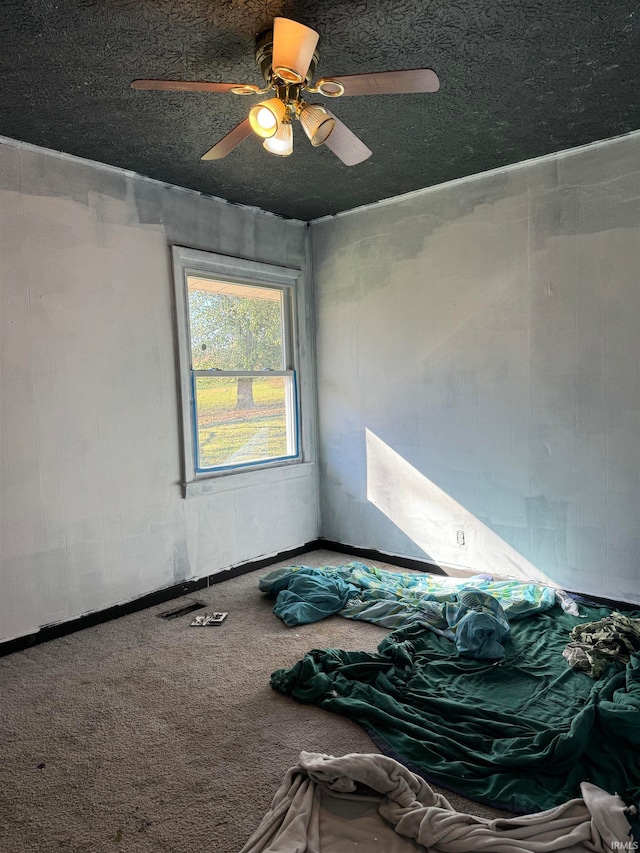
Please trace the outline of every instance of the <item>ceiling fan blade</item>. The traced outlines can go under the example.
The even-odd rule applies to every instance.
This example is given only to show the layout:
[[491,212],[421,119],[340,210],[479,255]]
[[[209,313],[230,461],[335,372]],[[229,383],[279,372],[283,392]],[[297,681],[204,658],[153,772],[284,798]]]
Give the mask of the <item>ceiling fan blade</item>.
[[252,133],[251,127],[248,117],[238,125],[220,140],[200,158],[203,160],[215,160],[223,158],[228,155],[231,151]]
[[204,81],[183,81],[161,80],[147,80],[142,79],[131,82],[131,88],[141,90],[191,91],[222,93],[228,92],[235,88],[244,88],[246,84],[208,82]]
[[440,87],[438,76],[430,69],[416,69],[412,70],[380,72],[325,78],[327,88],[333,80],[344,87],[343,96],[436,92]]
[[320,35],[314,30],[293,20],[281,17],[274,18],[272,65],[273,73],[285,81],[293,83],[301,82],[305,79]]
[[362,162],[367,159],[372,155],[372,151],[342,122],[329,110],[326,112],[335,119],[336,123],[334,129],[324,143],[345,165],[352,166]]

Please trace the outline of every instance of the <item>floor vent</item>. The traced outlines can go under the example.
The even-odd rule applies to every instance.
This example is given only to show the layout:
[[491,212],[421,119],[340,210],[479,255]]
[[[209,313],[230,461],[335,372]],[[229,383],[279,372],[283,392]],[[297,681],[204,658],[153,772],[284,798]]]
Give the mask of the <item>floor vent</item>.
[[207,606],[205,602],[199,601],[193,601],[179,607],[157,614],[160,618],[169,619],[173,619],[192,612],[193,611],[201,609]]

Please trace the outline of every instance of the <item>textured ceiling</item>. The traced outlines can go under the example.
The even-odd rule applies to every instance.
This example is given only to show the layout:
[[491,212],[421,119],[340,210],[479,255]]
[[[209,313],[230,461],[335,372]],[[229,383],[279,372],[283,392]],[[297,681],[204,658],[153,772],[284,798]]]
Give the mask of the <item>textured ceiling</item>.
[[[291,217],[307,220],[453,179],[640,129],[640,8],[636,0],[345,0],[2,0],[0,30],[0,135],[136,171],[143,175]],[[317,77],[423,67],[434,68],[442,83],[439,93],[345,98],[325,102],[373,151],[373,156],[359,166],[346,167],[325,146],[313,150],[298,124],[295,128],[295,152],[287,159],[265,153],[258,138],[250,137],[222,161],[202,162],[200,156],[245,117],[254,100],[229,94],[142,92],[129,89],[134,78],[161,78],[263,83],[254,59],[254,39],[278,15],[296,19],[320,32]]]

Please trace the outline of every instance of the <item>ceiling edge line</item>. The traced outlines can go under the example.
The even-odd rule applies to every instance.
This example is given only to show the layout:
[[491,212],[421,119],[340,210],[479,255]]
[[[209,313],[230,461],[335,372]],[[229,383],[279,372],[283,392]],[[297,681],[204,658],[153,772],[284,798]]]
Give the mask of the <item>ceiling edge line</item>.
[[42,153],[64,160],[90,166],[126,177],[145,181],[162,187],[169,188],[194,195],[202,198],[209,199],[231,206],[291,223],[297,223],[301,225],[308,225],[307,220],[288,217],[254,206],[231,201],[211,194],[152,178],[135,171],[71,154],[0,135],[0,145],[6,144],[21,149]]
[[635,137],[640,138],[640,130],[634,130],[624,134],[589,143],[579,146],[547,154],[477,173],[394,196],[389,197],[357,207],[309,220],[308,224],[313,225],[352,214],[374,209],[427,194],[436,191],[475,181],[488,176],[493,176],[516,170],[546,161],[555,160],[608,145],[625,141]]

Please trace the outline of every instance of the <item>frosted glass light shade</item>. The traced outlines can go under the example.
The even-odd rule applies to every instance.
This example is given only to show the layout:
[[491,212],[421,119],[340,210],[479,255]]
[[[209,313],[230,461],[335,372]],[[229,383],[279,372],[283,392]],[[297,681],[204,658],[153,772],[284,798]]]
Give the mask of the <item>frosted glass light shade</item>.
[[335,119],[326,112],[325,108],[319,105],[310,104],[304,106],[299,115],[299,119],[307,136],[314,147],[323,144],[330,135],[335,127]]
[[263,138],[268,138],[275,135],[282,120],[285,116],[286,112],[286,107],[283,101],[278,98],[273,98],[255,105],[250,111],[249,116],[249,120],[252,130],[259,136]]
[[274,20],[273,39],[272,71],[275,76],[288,83],[299,83],[305,80],[319,37],[318,33],[312,29],[295,21],[277,16]]
[[293,151],[293,133],[291,123],[282,122],[275,135],[267,139],[263,143],[263,147],[271,153],[281,156],[289,156]]

